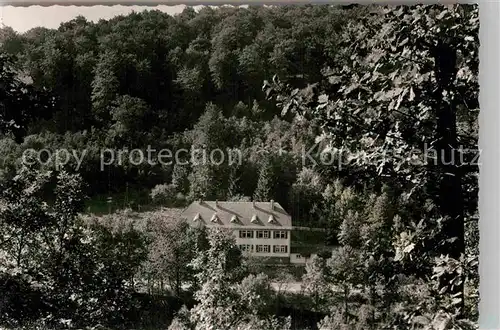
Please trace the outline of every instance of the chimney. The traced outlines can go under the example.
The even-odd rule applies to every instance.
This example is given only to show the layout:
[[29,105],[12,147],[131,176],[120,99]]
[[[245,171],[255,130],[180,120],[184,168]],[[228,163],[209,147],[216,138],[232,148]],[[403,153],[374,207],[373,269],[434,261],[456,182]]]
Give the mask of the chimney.
[[256,208],[255,201],[254,199],[252,202],[253,209],[254,208]]
[[270,202],[271,206],[271,210],[274,210],[274,200],[271,200]]
[[218,208],[219,204],[218,205],[218,200],[215,200],[215,207]]
[[199,205],[200,204],[201,205],[203,201],[201,198],[198,200]]

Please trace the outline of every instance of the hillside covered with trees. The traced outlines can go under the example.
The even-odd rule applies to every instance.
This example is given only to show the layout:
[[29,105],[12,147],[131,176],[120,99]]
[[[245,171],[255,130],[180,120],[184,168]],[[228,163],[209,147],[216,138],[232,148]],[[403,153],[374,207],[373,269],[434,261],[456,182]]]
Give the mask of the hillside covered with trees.
[[[8,27],[0,29],[0,291],[6,293],[0,305],[0,323],[17,326],[29,319],[51,327],[94,326],[99,323],[113,328],[130,327],[139,319],[150,328],[189,329],[473,329],[477,327],[478,278],[477,177],[479,22],[477,6],[305,6],[186,9],[175,17],[154,10],[92,23],[81,16],[54,29],[36,28],[20,35]],[[233,240],[223,232],[199,232],[178,221],[175,211],[167,216],[137,211],[157,207],[180,208],[197,199],[243,201],[278,201],[292,216],[295,225],[327,229],[325,244],[340,247],[329,255],[316,257],[306,268],[302,293],[276,293],[269,284],[284,279],[267,275],[238,251]],[[137,150],[239,150],[242,162],[235,164],[194,162],[189,152],[170,164],[135,162],[126,151]],[[103,167],[103,150],[125,153],[123,160]],[[43,150],[41,159],[26,167],[26,149]],[[154,290],[166,286],[176,301],[162,301]],[[62,167],[56,150],[65,149],[72,155]],[[99,218],[82,213],[110,213]]]

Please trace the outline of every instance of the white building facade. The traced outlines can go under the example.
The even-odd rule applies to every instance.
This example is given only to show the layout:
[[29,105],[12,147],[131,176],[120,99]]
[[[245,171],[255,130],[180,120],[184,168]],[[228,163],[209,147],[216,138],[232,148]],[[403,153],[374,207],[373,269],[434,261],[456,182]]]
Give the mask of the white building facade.
[[182,213],[182,217],[189,223],[194,226],[218,227],[230,229],[235,237],[237,244],[242,251],[252,256],[285,259],[291,263],[290,257],[292,222],[291,216],[283,209],[279,203],[273,201],[267,202],[229,202],[207,201],[197,201],[188,206]]

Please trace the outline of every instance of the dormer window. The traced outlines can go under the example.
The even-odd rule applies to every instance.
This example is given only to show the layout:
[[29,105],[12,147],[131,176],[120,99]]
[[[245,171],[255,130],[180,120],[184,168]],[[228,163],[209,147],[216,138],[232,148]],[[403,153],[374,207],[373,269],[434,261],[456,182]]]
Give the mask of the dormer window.
[[275,217],[273,217],[275,216],[271,214],[269,217],[268,222],[271,223],[275,223],[276,221]]
[[233,215],[230,221],[232,222],[230,223],[237,223],[239,221],[237,216],[235,215]]
[[257,215],[254,214],[251,219],[251,222],[254,223],[258,223],[259,221]]
[[193,219],[194,222],[202,220],[201,216],[198,212]]
[[210,221],[215,223],[219,222],[219,218],[216,213],[214,213],[211,219],[212,220]]

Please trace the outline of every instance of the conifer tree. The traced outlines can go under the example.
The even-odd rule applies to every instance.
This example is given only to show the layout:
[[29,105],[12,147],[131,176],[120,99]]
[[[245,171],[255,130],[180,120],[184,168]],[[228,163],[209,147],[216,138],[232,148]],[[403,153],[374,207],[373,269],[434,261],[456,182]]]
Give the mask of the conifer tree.
[[272,165],[270,160],[266,160],[263,164],[260,170],[256,189],[254,195],[254,200],[259,201],[269,201],[272,197]]

